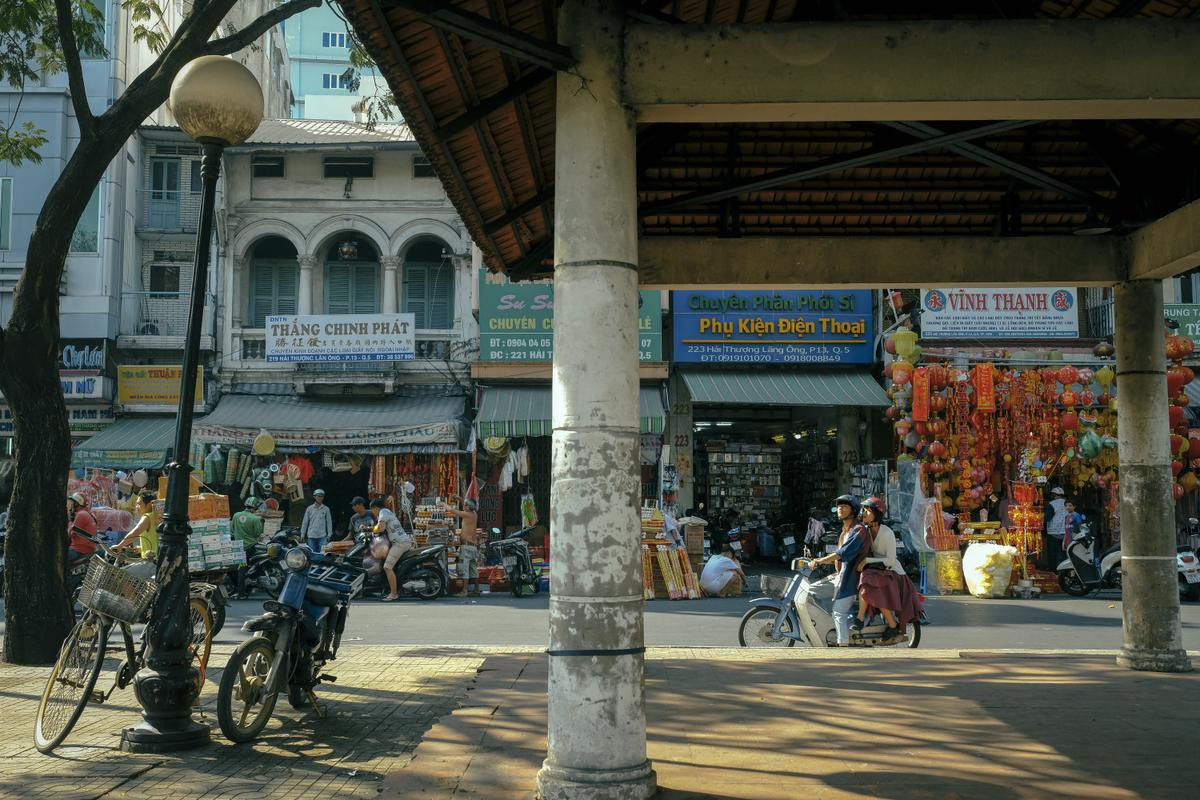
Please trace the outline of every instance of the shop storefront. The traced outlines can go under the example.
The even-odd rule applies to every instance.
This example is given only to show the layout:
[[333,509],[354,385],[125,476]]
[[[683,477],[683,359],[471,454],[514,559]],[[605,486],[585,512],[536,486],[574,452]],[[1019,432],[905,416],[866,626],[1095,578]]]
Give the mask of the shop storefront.
[[812,508],[827,508],[830,498],[849,488],[853,466],[871,457],[872,411],[888,405],[888,398],[870,370],[874,362],[874,309],[870,291],[673,292],[671,302],[673,347],[669,437],[680,488],[679,506],[709,520],[713,525],[806,520]]

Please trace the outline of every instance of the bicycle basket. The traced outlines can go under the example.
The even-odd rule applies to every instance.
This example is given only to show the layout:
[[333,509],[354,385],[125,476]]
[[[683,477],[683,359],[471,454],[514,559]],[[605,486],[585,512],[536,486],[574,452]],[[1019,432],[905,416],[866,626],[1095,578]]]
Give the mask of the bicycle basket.
[[157,582],[138,577],[100,557],[92,557],[79,594],[80,604],[98,613],[124,623],[135,624],[142,620],[157,591]]

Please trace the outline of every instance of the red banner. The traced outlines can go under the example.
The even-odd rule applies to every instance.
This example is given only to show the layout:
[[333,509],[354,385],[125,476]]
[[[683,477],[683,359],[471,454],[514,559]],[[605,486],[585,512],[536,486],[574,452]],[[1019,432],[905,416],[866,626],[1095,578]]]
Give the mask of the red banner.
[[983,412],[996,412],[995,372],[992,363],[978,364],[975,369],[975,375],[976,409]]
[[931,390],[931,380],[928,368],[924,367],[919,367],[914,370],[912,377],[913,396],[912,405],[912,417],[914,421],[926,421],[930,420]]

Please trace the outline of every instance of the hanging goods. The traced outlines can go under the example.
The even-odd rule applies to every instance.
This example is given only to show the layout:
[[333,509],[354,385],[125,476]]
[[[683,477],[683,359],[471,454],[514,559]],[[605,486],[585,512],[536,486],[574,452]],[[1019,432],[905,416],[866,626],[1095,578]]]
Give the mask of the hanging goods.
[[272,455],[275,451],[275,442],[273,438],[265,429],[261,429],[259,434],[255,438],[253,442],[253,452],[258,455],[263,456],[267,456]]
[[538,522],[538,518],[535,499],[532,493],[527,492],[522,495],[521,502],[522,528],[529,528],[535,526]]

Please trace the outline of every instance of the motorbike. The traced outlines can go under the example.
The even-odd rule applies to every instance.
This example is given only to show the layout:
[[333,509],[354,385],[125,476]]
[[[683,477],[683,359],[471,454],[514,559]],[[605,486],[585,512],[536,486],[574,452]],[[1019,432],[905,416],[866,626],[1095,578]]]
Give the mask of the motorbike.
[[[259,589],[272,598],[277,598],[284,582],[284,571],[277,558],[271,558],[268,553],[271,544],[277,544],[286,549],[300,545],[298,530],[294,528],[281,530],[272,537],[269,542],[256,544],[247,556],[246,587],[248,595]],[[236,586],[236,569],[230,572],[230,578]]]
[[1200,561],[1191,546],[1178,546],[1176,555],[1180,601],[1200,600]]
[[[509,537],[492,541],[488,544],[488,548],[498,550],[504,566],[507,579],[514,595],[518,597],[537,594],[540,589],[540,573],[533,568],[529,547],[525,538],[534,528],[524,528],[514,533]],[[500,529],[492,528],[493,537],[501,534]]]
[[272,542],[271,556],[281,558],[286,578],[278,599],[264,602],[264,614],[243,624],[242,629],[254,635],[236,648],[222,674],[217,697],[217,718],[223,734],[237,744],[254,740],[269,721],[280,692],[286,690],[288,701],[295,709],[311,705],[321,718],[326,711],[317,701],[313,691],[321,682],[336,682],[336,677],[324,672],[327,663],[336,659],[351,602],[363,589],[365,572],[360,568],[311,551],[306,544],[288,549]]
[[1067,557],[1056,566],[1060,588],[1069,595],[1079,597],[1106,589],[1121,590],[1121,552],[1119,543],[1100,553],[1098,568],[1094,552],[1095,540],[1090,525],[1084,523],[1067,548]]
[[[394,567],[398,591],[425,600],[433,600],[445,594],[449,580],[445,543],[410,549],[401,557]],[[386,535],[361,531],[356,536],[356,544],[342,557],[347,563],[360,564],[365,571],[364,596],[374,594],[381,596],[389,592],[390,588],[383,570],[386,557],[388,542]]]
[[2,598],[4,589],[5,547],[6,533],[4,529],[0,528],[0,598]]
[[786,565],[790,564],[794,559],[802,554],[802,536],[798,535],[795,524],[791,523],[785,523],[775,527],[776,545],[776,553],[780,561]]
[[[836,646],[837,640],[832,611],[835,593],[835,575],[815,579],[806,559],[795,559],[791,565],[794,574],[782,599],[763,597],[750,601],[751,609],[742,617],[737,638],[742,647],[792,647],[799,642],[815,647]],[[912,621],[900,637],[884,642],[883,636],[887,626],[877,617],[862,629],[851,633],[851,645],[866,647],[897,646],[916,648],[920,646],[922,623],[919,619]]]

